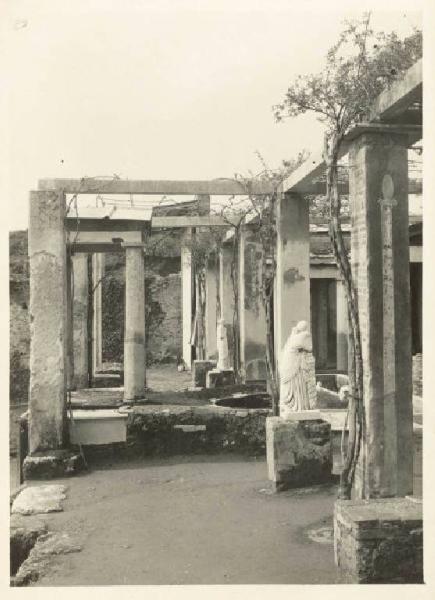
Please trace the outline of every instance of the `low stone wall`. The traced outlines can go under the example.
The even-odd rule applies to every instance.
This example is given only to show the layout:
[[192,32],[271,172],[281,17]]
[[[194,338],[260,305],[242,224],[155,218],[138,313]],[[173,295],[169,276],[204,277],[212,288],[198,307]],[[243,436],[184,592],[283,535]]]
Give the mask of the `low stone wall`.
[[392,498],[388,499],[364,500],[339,500],[335,503],[334,530],[335,560],[346,582],[351,583],[423,583],[423,548],[422,503],[405,498]]
[[[162,456],[182,454],[217,453],[231,452],[256,456],[265,456],[266,450],[265,421],[270,412],[266,409],[236,409],[210,406],[184,407],[183,406],[137,406],[128,410],[127,431],[127,443],[116,445],[116,455],[137,456]],[[98,455],[107,455],[107,446],[93,447],[88,446],[84,449],[86,458]]]

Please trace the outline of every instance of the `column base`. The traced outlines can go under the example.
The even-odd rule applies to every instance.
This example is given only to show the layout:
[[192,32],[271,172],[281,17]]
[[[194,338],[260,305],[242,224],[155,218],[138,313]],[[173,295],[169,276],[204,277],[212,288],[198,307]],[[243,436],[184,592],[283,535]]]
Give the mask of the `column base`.
[[266,422],[266,444],[268,471],[269,478],[273,491],[277,492],[293,488],[331,482],[333,478],[332,473],[332,458],[331,429],[330,424],[321,419],[315,418],[300,420],[285,419],[281,417],[267,417]]
[[208,372],[216,368],[217,362],[209,360],[194,360],[192,364],[192,388],[206,388],[206,376]]
[[43,452],[36,452],[25,457],[23,464],[23,474],[24,480],[45,479],[49,479],[63,477],[75,474],[85,469],[85,465],[82,456],[69,450],[62,449]]
[[339,500],[335,501],[334,522],[334,541],[335,561],[345,583],[423,583],[423,548],[422,503],[418,500],[407,498],[387,498],[370,500]]
[[206,388],[211,389],[221,387],[230,386],[235,384],[235,375],[233,369],[224,370],[212,369],[206,373]]

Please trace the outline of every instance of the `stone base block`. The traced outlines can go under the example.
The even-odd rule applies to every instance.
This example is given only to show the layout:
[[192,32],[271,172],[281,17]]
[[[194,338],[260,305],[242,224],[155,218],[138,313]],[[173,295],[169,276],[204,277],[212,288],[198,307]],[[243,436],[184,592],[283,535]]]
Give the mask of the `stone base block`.
[[48,479],[62,477],[75,474],[83,470],[85,466],[83,459],[80,454],[75,454],[68,450],[58,450],[54,451],[40,452],[26,456],[23,465],[23,475],[25,480],[40,479]]
[[320,419],[300,420],[292,420],[279,417],[267,417],[266,422],[266,442],[268,473],[274,491],[281,491],[292,488],[325,483],[332,480],[332,459],[331,428],[329,423]]
[[206,376],[208,372],[216,368],[217,362],[209,360],[194,360],[192,364],[192,387],[197,388],[206,388]]
[[73,420],[69,419],[69,425],[70,441],[72,445],[97,445],[126,442],[127,421],[128,415],[119,413],[117,410],[106,409],[90,410],[81,410],[77,409],[73,411]]
[[214,369],[206,372],[206,387],[209,389],[213,389],[219,387],[231,386],[235,384],[235,375],[233,370],[218,370]]
[[339,500],[335,502],[334,521],[334,539],[335,561],[341,572],[344,582],[351,583],[423,583],[423,547],[422,502],[407,498],[386,498],[369,500]]

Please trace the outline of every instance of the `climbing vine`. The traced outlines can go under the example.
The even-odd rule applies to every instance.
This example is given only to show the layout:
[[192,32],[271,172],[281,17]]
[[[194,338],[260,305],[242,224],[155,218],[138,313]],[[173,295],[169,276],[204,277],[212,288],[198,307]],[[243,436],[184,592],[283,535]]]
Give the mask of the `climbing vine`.
[[343,280],[347,300],[351,357],[349,368],[350,394],[349,417],[349,442],[341,478],[340,495],[345,498],[350,497],[361,446],[364,438],[363,368],[357,295],[348,254],[344,243],[341,222],[343,208],[339,191],[339,161],[346,135],[353,126],[367,118],[376,97],[387,87],[406,72],[422,55],[422,34],[418,29],[402,41],[395,32],[388,34],[374,32],[370,25],[370,14],[365,14],[361,20],[346,23],[337,43],[328,50],[324,69],[318,74],[298,77],[288,88],[283,101],[273,108],[277,121],[309,112],[314,112],[326,128],[323,155],[326,167],[326,201],[330,237],[336,262]]

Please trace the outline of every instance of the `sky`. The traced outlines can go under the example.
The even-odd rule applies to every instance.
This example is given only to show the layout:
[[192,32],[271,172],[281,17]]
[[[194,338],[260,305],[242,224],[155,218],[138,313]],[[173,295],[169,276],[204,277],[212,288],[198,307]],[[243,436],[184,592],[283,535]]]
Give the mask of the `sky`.
[[[57,1],[0,0],[2,19],[0,43],[2,85],[6,91],[2,101],[3,143],[0,148],[1,194],[6,210],[9,230],[27,228],[29,190],[36,189],[38,179],[56,177],[112,176],[135,179],[207,179],[259,172],[262,168],[255,151],[259,151],[271,168],[303,150],[318,151],[323,127],[312,117],[307,115],[276,124],[271,107],[282,99],[288,85],[296,75],[320,70],[327,50],[336,40],[344,19],[361,16],[363,2],[339,4],[306,2],[290,2],[226,0],[205,2],[181,1],[89,0]],[[419,1],[395,4],[396,11],[374,10],[372,16],[373,27],[406,35],[420,24]]]

